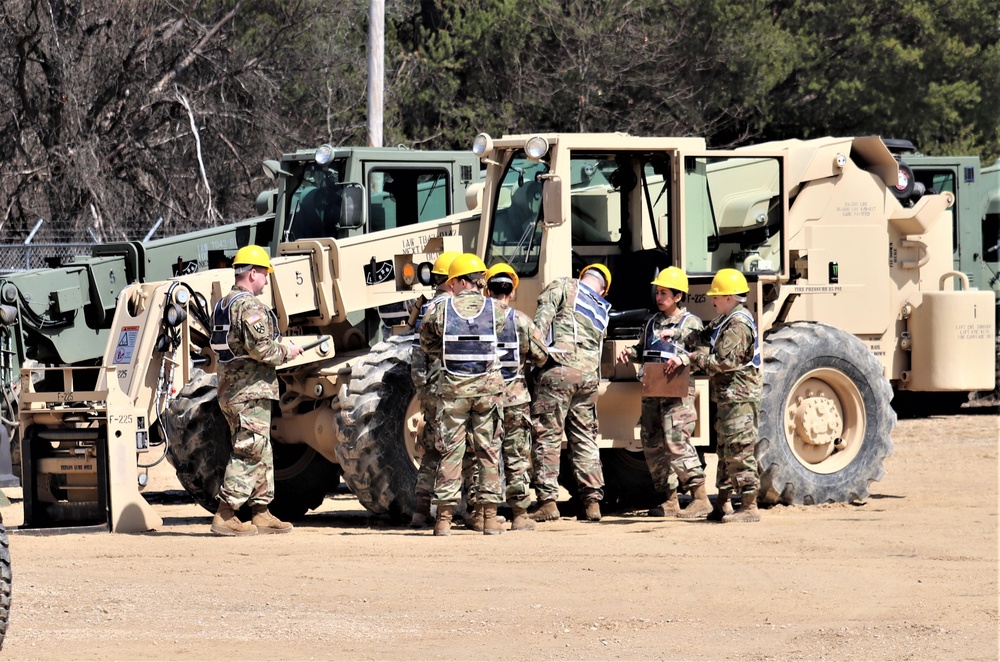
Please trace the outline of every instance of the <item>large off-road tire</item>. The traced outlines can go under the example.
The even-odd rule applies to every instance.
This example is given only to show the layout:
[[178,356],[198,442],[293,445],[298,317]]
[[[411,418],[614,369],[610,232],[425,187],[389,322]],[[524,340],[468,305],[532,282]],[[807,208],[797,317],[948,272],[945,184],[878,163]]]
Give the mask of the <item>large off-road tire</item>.
[[0,650],[2,650],[5,637],[8,626],[11,603],[12,577],[8,538],[7,533],[2,521],[0,521]]
[[[162,418],[169,438],[167,457],[176,470],[179,481],[197,502],[212,513],[218,508],[217,496],[231,452],[230,430],[218,404],[216,375],[195,370],[191,380],[170,403]],[[275,468],[275,496],[269,507],[273,514],[282,519],[299,519],[309,510],[321,505],[326,495],[335,491],[339,483],[339,468],[310,447],[305,445],[274,443],[273,447]]]
[[777,329],[766,338],[763,354],[763,387],[757,455],[761,476],[760,503],[809,504],[863,500],[869,495],[869,485],[883,476],[883,462],[892,452],[891,432],[895,425],[896,415],[891,406],[892,388],[883,376],[881,364],[855,336],[826,325],[811,323],[795,323]]
[[346,484],[365,507],[374,514],[385,515],[400,521],[407,520],[412,514],[418,455],[414,443],[422,421],[410,373],[411,337],[394,336],[374,346],[370,353],[353,366],[351,380],[340,389],[341,425],[345,441],[336,447]]

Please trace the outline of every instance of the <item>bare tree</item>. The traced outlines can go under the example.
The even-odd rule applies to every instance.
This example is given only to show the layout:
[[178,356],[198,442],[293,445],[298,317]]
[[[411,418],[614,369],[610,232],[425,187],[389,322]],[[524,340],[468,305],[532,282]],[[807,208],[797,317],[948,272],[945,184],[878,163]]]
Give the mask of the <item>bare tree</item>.
[[46,227],[61,238],[84,236],[88,228],[103,239],[136,238],[160,216],[167,234],[250,214],[253,197],[265,185],[257,164],[264,158],[322,139],[345,140],[336,115],[327,104],[338,101],[338,82],[346,65],[326,62],[330,34],[345,34],[357,1],[334,7],[318,0],[277,0],[262,2],[189,0],[183,7],[164,0],[136,3],[129,0],[7,0],[0,18],[0,98],[4,111],[0,119],[0,240],[21,239],[39,217],[52,220]]

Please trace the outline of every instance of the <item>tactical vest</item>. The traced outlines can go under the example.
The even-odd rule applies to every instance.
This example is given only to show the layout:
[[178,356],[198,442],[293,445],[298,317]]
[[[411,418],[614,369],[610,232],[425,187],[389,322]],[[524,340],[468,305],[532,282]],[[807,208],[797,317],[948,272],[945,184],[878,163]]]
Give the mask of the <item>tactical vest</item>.
[[380,318],[381,323],[389,332],[394,326],[407,323],[409,319],[409,313],[405,302],[396,302],[398,303],[387,304],[377,307],[377,312]]
[[[577,312],[589,320],[602,336],[605,334],[610,317],[611,304],[582,282],[577,281],[577,289],[574,299],[573,310],[569,315],[573,325],[573,345],[579,344],[578,324],[576,314]],[[553,327],[554,323],[549,326],[547,337],[549,348],[561,340],[554,337]]]
[[[213,315],[213,325],[210,340],[210,346],[217,353],[220,363],[228,363],[238,358],[245,358],[246,355],[236,356],[229,346],[228,337],[231,326],[230,308],[235,301],[245,296],[252,296],[249,292],[240,291],[227,302],[224,296],[216,305]],[[274,339],[278,337],[278,328],[276,316],[273,311],[267,310],[271,319]]]
[[504,327],[497,336],[497,354],[499,359],[500,371],[505,382],[511,382],[520,377],[520,343],[516,320],[516,311],[512,308],[508,308]]
[[760,368],[761,362],[761,353],[759,336],[753,316],[745,309],[741,308],[732,312],[713,330],[710,340],[710,345],[713,351],[721,331],[734,317],[739,316],[743,317],[749,324],[752,330],[754,341],[754,353],[752,359],[740,367],[747,367],[751,366]]
[[574,303],[574,311],[588,318],[602,335],[606,332],[609,323],[611,304],[584,283],[578,281],[577,292]]
[[[423,319],[431,305],[443,298],[451,296],[445,292],[438,292],[430,299],[425,301],[421,306],[416,320],[414,326],[414,332],[418,333],[420,329]],[[420,344],[418,340],[416,344]]]
[[493,300],[486,297],[480,310],[472,317],[464,317],[455,309],[453,298],[449,298],[444,313],[444,323],[442,357],[444,368],[451,374],[468,377],[485,375],[497,361],[497,341]]
[[[663,340],[654,336],[654,317],[647,322],[645,332],[645,339],[642,357],[643,362],[667,362],[677,354],[678,347],[675,343],[669,340]],[[686,311],[673,328],[681,328],[686,320],[692,315]]]

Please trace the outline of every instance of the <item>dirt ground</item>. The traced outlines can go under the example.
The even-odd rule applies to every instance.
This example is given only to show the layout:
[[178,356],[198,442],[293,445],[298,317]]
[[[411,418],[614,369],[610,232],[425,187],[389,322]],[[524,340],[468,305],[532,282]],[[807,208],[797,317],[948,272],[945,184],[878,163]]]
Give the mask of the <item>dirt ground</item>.
[[[998,660],[998,418],[996,409],[978,408],[956,416],[899,421],[886,476],[865,504],[771,508],[757,525],[730,525],[648,519],[642,512],[610,517],[595,525],[564,519],[534,532],[491,537],[460,531],[448,539],[379,524],[348,493],[329,499],[289,535],[226,540],[208,535],[210,515],[185,499],[167,467],[155,475],[150,496],[164,520],[162,530],[142,535],[76,534],[54,536],[12,535],[13,605],[4,656],[18,660],[483,659]],[[2,511],[8,527],[22,521],[20,502]]]

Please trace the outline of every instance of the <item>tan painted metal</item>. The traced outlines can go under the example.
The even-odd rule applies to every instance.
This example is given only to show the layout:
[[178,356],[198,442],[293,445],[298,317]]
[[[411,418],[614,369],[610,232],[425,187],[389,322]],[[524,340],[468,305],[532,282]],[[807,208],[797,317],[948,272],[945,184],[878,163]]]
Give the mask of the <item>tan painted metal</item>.
[[[134,415],[119,385],[114,368],[34,368],[62,372],[61,390],[40,393],[32,382],[31,370],[23,369],[20,420],[22,440],[22,458],[39,456],[28,484],[34,484],[39,498],[32,506],[35,510],[26,513],[25,524],[29,527],[43,521],[60,521],[59,510],[81,504],[92,509],[96,517],[113,532],[137,532],[158,528],[163,522],[139,492],[139,456],[148,457],[148,428]],[[96,369],[106,374],[106,387],[85,391],[76,389],[75,384],[85,378],[91,380]],[[106,470],[107,485],[105,502],[100,501],[98,488],[101,472]],[[58,483],[64,495],[56,496],[51,489],[52,483]],[[100,457],[100,446],[106,448],[106,457]]]
[[995,369],[992,363],[981,361],[982,354],[995,350],[993,310],[996,299],[991,291],[968,291],[968,278],[964,273],[953,272],[942,275],[940,284],[943,289],[946,280],[957,276],[963,284],[962,290],[950,291],[925,292],[911,299],[912,309],[908,316],[912,359],[911,370],[903,372],[901,378],[908,389],[920,391],[940,391],[963,390],[970,384],[978,384],[977,388],[984,391],[993,388]]
[[[707,321],[715,314],[705,294],[711,273],[724,266],[755,273],[748,302],[763,334],[776,325],[796,321],[820,321],[862,338],[896,387],[914,390],[990,390],[995,372],[995,333],[991,316],[992,292],[939,292],[938,278],[952,270],[952,194],[926,195],[913,206],[905,206],[891,193],[898,180],[898,164],[881,139],[876,136],[777,141],[733,150],[708,150],[701,139],[655,138],[614,134],[537,134],[548,142],[540,203],[544,217],[536,275],[522,275],[516,306],[531,315],[539,291],[555,277],[573,276],[573,253],[591,263],[623,254],[620,242],[589,245],[573,236],[574,217],[580,209],[602,229],[619,222],[623,189],[574,186],[573,154],[661,153],[671,162],[676,194],[670,207],[657,208],[654,220],[662,238],[671,230],[674,245],[665,247],[693,279],[688,308]],[[832,372],[814,375],[822,389],[806,384],[787,406],[798,453],[811,458],[828,451],[836,439],[849,450],[836,453],[839,462],[850,461],[853,425],[863,426],[860,400],[845,380]],[[626,342],[609,341],[601,373],[613,383],[602,385],[601,423],[602,445],[635,446],[629,426],[637,418],[623,384],[634,378],[634,370],[607,362]],[[534,136],[525,134],[493,139],[484,160],[488,168],[478,245],[488,244],[497,213],[517,197],[503,188],[506,163]],[[707,235],[715,234],[713,215],[720,238],[778,220],[769,238],[750,254],[715,250],[700,263],[690,257]],[[649,212],[640,196],[632,195],[625,206],[632,218],[630,251],[654,248]],[[695,173],[712,180],[711,190],[702,192],[680,180]],[[828,471],[818,459],[817,472]]]

